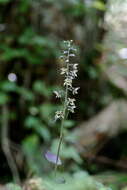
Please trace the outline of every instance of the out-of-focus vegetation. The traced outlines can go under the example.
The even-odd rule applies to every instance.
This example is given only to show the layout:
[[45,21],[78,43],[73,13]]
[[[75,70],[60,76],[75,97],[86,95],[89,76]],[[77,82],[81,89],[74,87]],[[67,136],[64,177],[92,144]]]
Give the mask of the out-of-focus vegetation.
[[[44,157],[44,152],[49,148],[54,152],[56,152],[59,134],[59,122],[54,124],[54,113],[60,106],[53,94],[53,90],[59,89],[63,79],[59,75],[59,71],[61,64],[59,59],[61,42],[63,40],[73,39],[78,49],[79,74],[78,79],[75,83],[81,88],[77,100],[77,109],[75,115],[69,115],[69,119],[65,123],[65,142],[62,147],[61,156],[64,164],[62,170],[65,170],[68,183],[72,183],[70,175],[82,170],[87,171],[94,175],[98,174],[97,181],[102,182],[99,173],[103,176],[103,172],[112,170],[121,172],[126,170],[127,154],[126,147],[127,143],[126,122],[126,94],[127,90],[126,73],[126,61],[127,57],[126,38],[126,28],[124,27],[127,23],[126,15],[127,5],[127,1],[115,0],[108,1],[104,0],[31,0],[0,0],[0,108],[0,113],[1,145],[0,158],[1,164],[0,168],[2,175],[0,177],[1,183],[12,182],[12,171],[15,176],[17,170],[22,181],[35,177],[41,177],[47,184],[54,167],[48,163]],[[87,175],[78,187],[81,179],[76,178],[75,185],[67,187],[56,185],[55,189],[70,188],[67,190],[76,189],[96,190],[95,182],[91,177]],[[110,181],[104,183],[111,186],[115,190],[125,187],[127,183],[126,175],[122,178],[113,173]],[[78,139],[78,134],[86,134],[87,138]],[[55,185],[50,179],[51,183],[48,188]],[[106,189],[101,184],[100,190]],[[90,179],[91,186],[87,185]],[[87,124],[80,125],[87,121]],[[112,182],[112,178],[116,180]],[[102,114],[104,119],[102,121]],[[84,126],[88,129],[87,131]]]
[[[34,178],[30,180],[25,184],[26,188],[34,190],[34,189],[41,190],[60,190],[58,189],[65,190],[63,189],[72,190],[78,190],[76,189],[83,190],[112,190],[109,188],[107,188],[99,182],[95,181],[92,177],[89,177],[87,173],[81,171],[76,173],[72,176],[68,175],[69,174],[64,173],[64,177],[67,178],[67,182],[63,184],[57,183],[59,182],[54,181],[51,176],[47,178]],[[10,184],[12,183],[8,184],[5,186],[11,190],[20,190],[20,187],[18,185]],[[61,177],[61,174],[59,174],[59,181]]]

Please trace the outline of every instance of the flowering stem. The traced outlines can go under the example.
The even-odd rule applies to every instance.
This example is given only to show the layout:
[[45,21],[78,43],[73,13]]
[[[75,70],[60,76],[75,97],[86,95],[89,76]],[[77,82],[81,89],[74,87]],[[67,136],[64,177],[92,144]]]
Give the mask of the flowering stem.
[[[63,117],[61,121],[60,134],[58,147],[56,160],[55,169],[55,177],[56,175],[57,169],[58,167],[58,163],[57,165],[58,161],[58,160],[60,152],[62,142],[63,138],[63,135],[64,123],[66,115],[67,104],[68,94],[68,85],[66,85],[65,94],[64,102],[63,113]],[[67,73],[69,73],[69,62],[67,64]],[[68,60],[69,60],[69,53],[70,53],[68,49],[67,61]]]

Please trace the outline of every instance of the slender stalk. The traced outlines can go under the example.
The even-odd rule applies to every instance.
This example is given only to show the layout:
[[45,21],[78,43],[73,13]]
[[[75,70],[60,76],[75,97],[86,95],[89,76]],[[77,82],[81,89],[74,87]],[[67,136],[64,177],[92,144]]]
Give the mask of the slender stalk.
[[[57,153],[58,154],[54,155],[51,153],[47,153],[46,156],[47,160],[53,163],[55,163],[55,169],[54,167],[55,173],[55,177],[57,170],[59,164],[60,166],[61,161],[59,158],[60,152],[64,134],[64,124],[65,120],[68,115],[69,112],[74,113],[74,109],[76,108],[75,101],[76,101],[75,98],[72,98],[72,95],[78,94],[78,92],[77,92],[80,87],[73,87],[72,83],[73,81],[77,76],[78,69],[77,66],[78,65],[77,63],[73,63],[73,59],[72,59],[70,64],[70,59],[75,56],[76,47],[75,49],[73,45],[73,40],[68,40],[70,41],[64,41],[65,45],[65,50],[64,48],[62,56],[60,56],[65,62],[66,67],[65,65],[62,69],[61,67],[61,72],[60,74],[65,76],[63,85],[65,88],[64,98],[63,105],[63,109],[55,112],[55,122],[57,119],[61,119],[60,132],[59,140],[58,145]],[[62,98],[62,93],[59,91],[54,91],[56,98]],[[70,95],[71,94],[71,97]]]
[[[68,85],[66,85],[65,94],[64,104],[63,111],[63,117],[61,121],[60,134],[58,148],[57,152],[57,156],[55,166],[55,177],[56,175],[57,169],[58,167],[58,163],[57,165],[58,161],[58,160],[60,153],[61,146],[63,138],[63,134],[64,124],[66,113],[67,106],[68,92]],[[67,71],[69,74],[69,62],[67,64]],[[68,53],[67,58],[69,60],[69,53],[70,53],[68,49]]]
[[18,184],[21,184],[20,178],[17,167],[11,152],[9,144],[8,129],[8,117],[9,111],[7,105],[3,105],[2,110],[2,125],[1,138],[2,148],[6,158],[11,171],[13,176],[14,182]]

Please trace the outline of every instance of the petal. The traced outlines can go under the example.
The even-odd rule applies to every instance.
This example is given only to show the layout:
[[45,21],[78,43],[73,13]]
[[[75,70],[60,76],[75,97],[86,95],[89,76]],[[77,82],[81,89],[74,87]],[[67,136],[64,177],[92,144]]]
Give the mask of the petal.
[[57,159],[57,155],[54,154],[49,151],[48,151],[45,153],[45,157],[48,161],[53,163],[56,164],[56,160],[57,161],[57,165],[61,165],[62,163],[60,159],[61,158],[58,158],[58,162]]

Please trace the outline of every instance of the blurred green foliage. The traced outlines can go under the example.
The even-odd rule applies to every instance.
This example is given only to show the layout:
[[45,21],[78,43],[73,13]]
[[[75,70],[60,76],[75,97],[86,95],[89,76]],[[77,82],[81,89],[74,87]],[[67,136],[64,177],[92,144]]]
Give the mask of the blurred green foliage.
[[[72,190],[107,190],[111,190],[111,188],[108,188],[103,185],[99,182],[96,181],[90,177],[87,173],[81,171],[76,173],[72,176],[66,173],[62,174],[58,174],[59,176],[59,178],[55,180],[50,176],[51,177],[45,178],[36,178],[30,179],[32,180],[28,182],[29,186],[32,190],[36,189],[37,190],[60,190],[58,189],[65,190],[63,189]],[[19,190],[21,189],[17,184],[17,186],[13,184],[7,184],[9,185],[5,186],[9,188],[9,190]],[[62,182],[63,175],[66,180],[66,182],[64,184],[60,183],[61,180]]]

